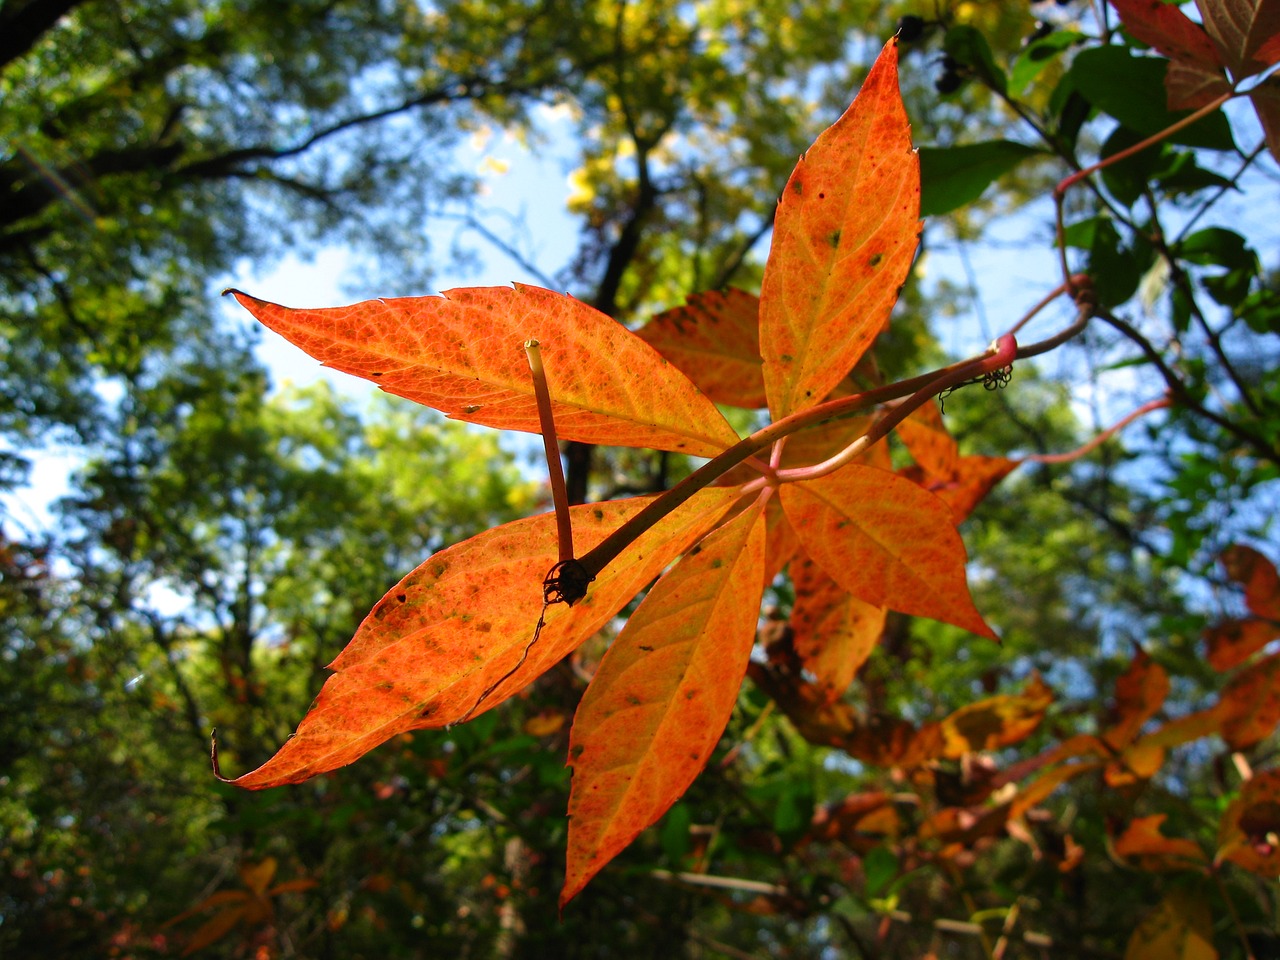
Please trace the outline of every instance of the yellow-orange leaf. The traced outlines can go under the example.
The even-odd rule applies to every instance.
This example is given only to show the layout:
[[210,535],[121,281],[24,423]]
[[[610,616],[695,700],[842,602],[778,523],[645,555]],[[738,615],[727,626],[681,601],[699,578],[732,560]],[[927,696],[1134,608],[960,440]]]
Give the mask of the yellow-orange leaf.
[[838,585],[809,557],[802,552],[791,561],[790,572],[795,591],[795,600],[791,620],[795,649],[805,667],[812,673],[821,692],[828,700],[834,700],[847,689],[857,671],[869,656],[883,633],[886,611],[860,600]]
[[[713,488],[699,494],[636,541],[593,582],[586,597],[572,607],[562,604],[549,607],[538,643],[529,647],[542,606],[542,580],[557,559],[554,515],[548,514],[506,524],[437,553],[400,581],[370,612],[345,650],[329,666],[337,673],[329,678],[296,732],[268,762],[233,782],[256,789],[300,781],[350,763],[398,733],[443,726],[490,709],[523,687],[593,634],[685,548],[709,529],[735,493]],[[571,511],[576,540],[585,552],[650,502],[647,497],[575,507]],[[493,684],[499,684],[478,708],[477,701]]]
[[731,522],[709,535],[654,586],[605,656],[579,706],[570,735],[570,760],[573,770],[565,886],[560,897],[562,905],[576,895],[597,872],[672,805],[704,767],[729,719],[754,641],[762,588],[765,534],[761,505],[758,501]]
[[950,508],[942,501],[900,476],[872,468],[852,464],[820,479],[782,485],[780,492],[785,511],[809,555],[842,587],[869,604],[951,623],[985,637],[995,637],[974,606],[965,579],[966,550],[955,528]]
[[1054,698],[1052,692],[1037,674],[1033,676],[1022,693],[1014,695],[1001,695],[988,698],[958,709],[942,721],[941,727],[945,745],[944,757],[957,758],[971,752],[999,749],[1025,739],[1038,727]]
[[919,161],[911,146],[909,127],[898,89],[896,39],[883,48],[850,109],[821,136],[799,161],[779,200],[770,255],[762,280],[760,337],[769,407],[774,420],[819,403],[853,367],[885,325],[910,266],[919,237]]
[[522,286],[450,289],[443,296],[373,300],[337,308],[289,309],[233,290],[235,298],[262,322],[326,365],[370,380],[386,391],[435,408],[454,418],[502,429],[541,433],[524,343],[531,338],[540,341],[558,434],[562,438],[609,445],[650,447],[710,457],[737,441],[737,435],[711,401],[651,347],[604,314],[575,299],[540,288]]
[[759,297],[732,287],[722,291],[709,291],[689,296],[687,305],[662,312],[636,331],[637,336],[648,343],[691,379],[704,394],[717,403],[746,408],[764,407],[766,403],[759,345]]
[[1156,909],[1147,915],[1134,931],[1127,945],[1124,960],[1216,960],[1218,954],[1212,943],[1213,923],[1207,898],[1194,896],[1187,890],[1177,890],[1169,893]]
[[1167,818],[1165,813],[1134,819],[1115,841],[1115,851],[1119,856],[1136,861],[1143,870],[1153,871],[1204,868],[1207,864],[1207,858],[1199,846],[1191,840],[1165,837],[1159,828]]
[[1115,723],[1103,736],[1113,749],[1120,750],[1136,737],[1143,724],[1159,710],[1171,689],[1167,673],[1161,665],[1151,660],[1146,651],[1138,650],[1128,669],[1117,679],[1114,712]]

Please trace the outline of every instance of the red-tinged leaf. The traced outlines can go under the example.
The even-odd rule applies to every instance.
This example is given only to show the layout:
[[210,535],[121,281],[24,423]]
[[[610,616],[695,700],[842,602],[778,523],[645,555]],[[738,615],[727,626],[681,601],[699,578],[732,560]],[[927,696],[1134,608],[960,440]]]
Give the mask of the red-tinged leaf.
[[1180,60],[1171,61],[1165,76],[1168,109],[1172,111],[1191,110],[1204,106],[1233,88],[1220,67],[1210,67],[1197,63]]
[[974,606],[965,579],[966,554],[948,505],[911,482],[892,473],[852,464],[818,480],[784,484],[780,491],[784,508],[806,551],[839,584],[866,603],[951,623],[985,637],[996,638]]
[[604,657],[579,706],[570,735],[570,762],[573,768],[566,874],[560,901],[563,907],[595,874],[680,797],[705,765],[729,720],[754,642],[760,602],[766,532],[759,501],[704,539],[653,587]]
[[1114,842],[1115,851],[1121,857],[1135,861],[1141,869],[1149,871],[1192,869],[1204,869],[1208,864],[1208,859],[1197,843],[1189,840],[1165,837],[1160,830],[1161,825],[1167,818],[1165,813],[1134,819]]
[[1249,95],[1263,129],[1266,144],[1269,151],[1275,160],[1280,164],[1280,79],[1273,75],[1253,89]]
[[909,127],[898,89],[896,39],[883,48],[850,109],[802,156],[782,194],[776,214],[772,247],[762,282],[760,338],[769,408],[774,420],[819,403],[854,366],[886,324],[913,257],[921,227],[918,216],[920,196],[919,161],[911,146]]
[[1038,727],[1054,698],[1052,692],[1036,673],[1021,694],[995,696],[965,706],[955,711],[942,721],[941,728],[944,741],[944,757],[958,758],[968,753],[999,749],[1024,740]]
[[[530,645],[542,606],[542,580],[557,558],[554,515],[548,514],[503,525],[435,554],[396,585],[369,613],[348,646],[330,666],[334,671],[294,735],[267,763],[233,781],[252,790],[296,782],[348,764],[399,733],[450,724],[492,708],[522,688],[592,635],[694,540],[706,533],[736,493],[716,488],[703,491],[633,543],[592,584],[586,597],[573,606],[551,605],[537,643]],[[587,551],[646,505],[648,497],[571,508],[576,543]],[[501,681],[481,705],[476,703],[486,690]]]
[[1151,733],[1142,737],[1133,744],[1133,749],[1155,747],[1170,748],[1208,736],[1220,733],[1226,711],[1220,702],[1216,707],[1196,712],[1167,723]]
[[235,298],[262,322],[329,367],[371,380],[384,390],[437,409],[453,418],[503,429],[541,433],[524,343],[531,338],[540,341],[556,427],[561,438],[611,445],[649,447],[711,457],[739,438],[716,408],[691,382],[648,345],[606,315],[575,299],[531,286],[457,288],[437,297],[373,300],[343,307],[308,310],[287,308],[234,291]]
[[275,897],[281,894],[295,892],[302,892],[313,888],[318,885],[318,881],[311,878],[301,878],[283,882],[272,887],[266,892],[267,896]]
[[1205,27],[1216,49],[1219,61],[1228,67],[1237,81],[1261,72],[1269,65],[1265,56],[1259,57],[1259,50],[1271,50],[1267,45],[1280,31],[1280,0],[1195,0]]
[[1280,721],[1280,653],[1266,658],[1247,668],[1231,680],[1222,691],[1221,698],[1222,717],[1221,732],[1224,739],[1233,750],[1243,750],[1258,743],[1270,735]]
[[1143,725],[1160,709],[1170,690],[1170,684],[1167,673],[1161,665],[1151,660],[1146,651],[1138,650],[1126,671],[1117,679],[1112,727],[1102,735],[1104,739],[1114,750],[1120,750],[1134,739]]
[[740,290],[729,288],[723,291],[710,291],[690,296],[685,306],[662,312],[636,331],[637,335],[688,376],[705,395],[717,403],[746,408],[758,408],[766,405],[759,344],[759,297]]
[[230,904],[236,904],[238,912],[251,899],[252,894],[243,890],[225,890],[215,892],[193,907],[171,918],[161,925],[161,929],[166,929],[187,919],[197,914],[206,912],[216,907],[224,907]]
[[922,405],[895,428],[912,458],[922,469],[925,477],[929,479],[950,479],[957,465],[959,455],[957,445],[944,424],[937,402],[930,401]]
[[1280,61],[1280,31],[1274,34],[1259,47],[1255,54],[1255,58],[1269,66],[1274,64]]
[[1156,0],[1110,0],[1118,13],[1127,32],[1135,38],[1175,61],[1182,60],[1219,68],[1223,65],[1210,38],[1202,26],[1194,22],[1176,6]]
[[[852,794],[833,805],[820,807],[814,813],[810,829],[803,842],[821,842],[842,841],[861,852],[883,843],[883,834],[893,835],[893,831],[878,830],[872,831],[865,829],[867,819],[887,810],[897,820],[896,813],[893,809],[893,796],[880,790],[866,793]],[[877,825],[883,822],[877,818]]]
[[1158,772],[1165,762],[1166,750],[1162,745],[1151,741],[1141,740],[1124,747],[1119,759],[1109,763],[1104,771],[1104,779],[1108,786],[1117,789],[1148,780]]
[[1245,600],[1250,611],[1258,617],[1280,620],[1280,577],[1273,563],[1263,554],[1248,546],[1236,544],[1223,551],[1221,561],[1229,576],[1245,588]]
[[1213,945],[1213,924],[1208,900],[1185,890],[1174,890],[1169,893],[1153,911],[1147,914],[1132,934],[1126,948],[1124,960],[1216,960],[1218,953]]
[[1228,620],[1207,629],[1204,634],[1209,664],[1216,670],[1225,671],[1243,663],[1252,655],[1280,637],[1280,626],[1268,621],[1253,618],[1245,620]]
[[1215,861],[1230,860],[1245,869],[1272,880],[1280,874],[1280,804],[1280,770],[1271,770],[1256,775],[1244,784],[1239,795],[1224,812],[1219,831],[1219,847]]
[[843,694],[882,636],[886,614],[884,609],[861,601],[839,586],[810,558],[802,552],[791,560],[790,572],[795,591],[795,602],[791,618],[794,647],[806,669],[812,674],[821,693],[829,700],[834,700]]

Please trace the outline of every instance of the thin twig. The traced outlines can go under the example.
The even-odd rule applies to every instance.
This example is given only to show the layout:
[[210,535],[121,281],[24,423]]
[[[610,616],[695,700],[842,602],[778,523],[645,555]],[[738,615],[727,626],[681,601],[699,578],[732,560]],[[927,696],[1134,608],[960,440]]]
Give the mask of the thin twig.
[[531,371],[556,519],[559,561],[563,563],[574,558],[573,537],[567,492],[545,371],[541,357],[539,341],[531,338],[524,345]]

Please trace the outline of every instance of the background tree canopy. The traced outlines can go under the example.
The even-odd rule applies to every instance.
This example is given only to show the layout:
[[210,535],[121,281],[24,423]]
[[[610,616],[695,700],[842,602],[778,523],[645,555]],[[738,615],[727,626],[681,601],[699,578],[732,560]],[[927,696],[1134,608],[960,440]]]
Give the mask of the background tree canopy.
[[[1277,472],[1280,462],[1280,304],[1275,217],[1277,102],[1275,4],[1240,4],[1260,25],[1236,44],[1174,49],[1112,6],[707,0],[221,3],[6,0],[0,4],[0,483],[10,495],[0,513],[0,950],[5,956],[692,957],[1277,956],[1276,803]],[[500,249],[542,284],[570,292],[631,327],[703,290],[758,287],[778,195],[797,157],[846,106],[885,39],[902,27],[902,89],[924,167],[925,245],[876,354],[880,377],[910,376],[982,343],[1055,285],[1053,184],[1167,126],[1177,71],[1264,77],[1253,92],[1149,149],[1112,165],[1066,196],[1062,243],[1072,267],[1090,274],[1100,309],[1085,336],[995,394],[967,388],[945,399],[945,420],[963,455],[1046,455],[1071,449],[1142,402],[1167,392],[1174,404],[1072,463],[1028,462],[1001,483],[965,524],[975,599],[1004,643],[896,613],[846,692],[818,700],[793,644],[796,569],[770,588],[750,677],[715,757],[685,797],[558,917],[554,898],[564,876],[567,722],[610,637],[602,634],[506,706],[452,729],[402,736],[352,766],[297,786],[250,794],[215,781],[208,768],[209,731],[216,725],[227,766],[256,767],[288,737],[336,655],[383,591],[435,550],[546,506],[545,490],[495,438],[383,394],[358,403],[324,385],[277,388],[255,354],[258,332],[220,320],[213,298],[234,269],[341,243],[355,251],[361,296],[423,294],[430,280],[463,281],[467,258],[428,245],[431,225],[460,222],[472,247]],[[455,146],[483,126],[568,155],[577,247],[544,264],[511,221],[486,210]],[[666,489],[692,469],[686,457],[567,444],[570,497],[579,502]],[[31,466],[55,452],[75,462],[69,491],[40,523],[12,506],[32,497]],[[1031,251],[1046,253],[1036,289],[1009,290]],[[551,143],[537,106],[558,106],[572,124]],[[920,754],[934,726],[953,746]],[[730,410],[736,428],[758,426],[758,412]],[[908,468],[907,447],[894,441],[891,466]]]

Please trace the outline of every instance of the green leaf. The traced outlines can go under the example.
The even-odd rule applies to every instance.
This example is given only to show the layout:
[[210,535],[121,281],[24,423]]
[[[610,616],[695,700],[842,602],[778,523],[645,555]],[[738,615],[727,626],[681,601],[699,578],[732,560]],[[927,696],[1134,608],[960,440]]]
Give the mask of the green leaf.
[[1008,80],[1003,70],[997,66],[985,37],[974,27],[966,25],[954,26],[947,31],[944,41],[944,49],[957,62],[969,68],[978,76],[1000,93],[1008,92]]
[[[1160,146],[1156,145],[1148,148],[1102,169],[1102,177],[1107,189],[1116,200],[1128,207],[1132,206],[1143,194],[1154,173],[1162,163],[1162,152]],[[1113,131],[1104,143],[1101,153],[1102,158],[1111,157],[1140,142],[1142,137],[1121,125]]]
[[897,875],[899,870],[898,859],[891,850],[884,846],[877,846],[868,852],[862,862],[865,879],[865,892],[868,897],[878,896]]
[[919,149],[922,181],[921,215],[939,215],[961,207],[976,200],[995,179],[1014,168],[1021,161],[1040,152],[1031,147],[1008,140],[997,140],[982,143],[944,148],[924,147]]
[[[1155,135],[1188,115],[1189,111],[1170,112],[1166,107],[1165,76],[1170,61],[1154,57],[1133,57],[1124,47],[1109,46],[1082,51],[1076,56],[1070,71],[1075,88],[1093,105],[1143,137]],[[1220,150],[1233,150],[1235,146],[1226,116],[1219,110],[1168,136],[1168,142]]]
[[1083,34],[1076,31],[1065,30],[1055,32],[1028,45],[1018,56],[1009,75],[1008,87],[1011,94],[1020,95],[1037,75],[1063,51],[1085,38]]
[[1183,259],[1202,266],[1221,266],[1230,269],[1255,270],[1257,265],[1256,255],[1250,250],[1244,237],[1234,231],[1219,227],[1210,227],[1196,232],[1185,238],[1176,248],[1176,254]]

